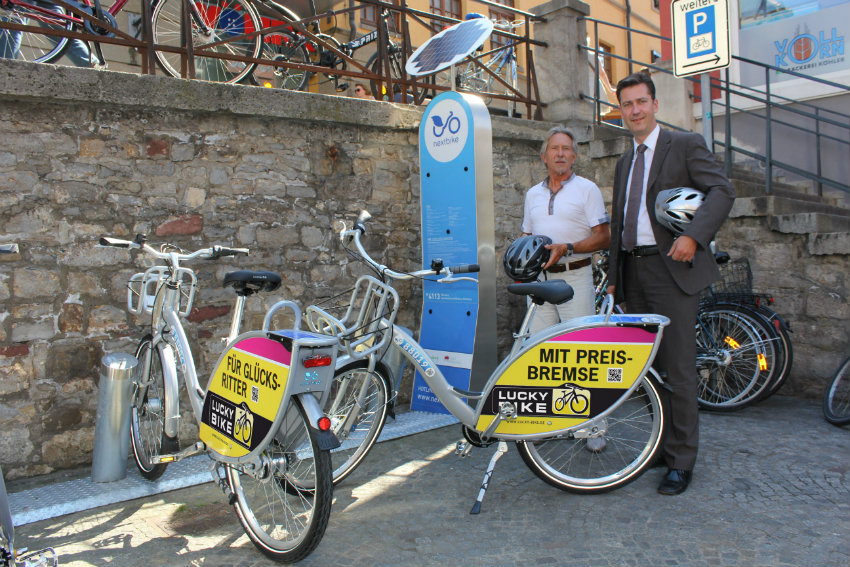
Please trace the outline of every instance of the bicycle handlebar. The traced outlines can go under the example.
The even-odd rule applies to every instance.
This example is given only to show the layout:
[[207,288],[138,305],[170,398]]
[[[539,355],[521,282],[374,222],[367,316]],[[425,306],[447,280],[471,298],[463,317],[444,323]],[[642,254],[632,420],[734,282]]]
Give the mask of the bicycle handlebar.
[[445,267],[439,259],[432,260],[431,268],[410,272],[402,272],[396,271],[374,260],[363,247],[359,237],[366,232],[366,222],[372,218],[368,211],[362,210],[352,229],[348,229],[345,223],[341,222],[340,239],[345,248],[353,241],[359,255],[362,260],[384,275],[393,279],[401,280],[417,278],[422,278],[426,276],[444,276],[436,281],[440,283],[448,283],[458,281],[471,281],[477,283],[477,279],[469,277],[454,277],[454,274],[479,272],[481,267],[477,264],[467,264]]
[[109,237],[101,237],[99,240],[99,245],[104,246],[131,249],[139,249],[159,259],[169,260],[176,255],[178,261],[188,261],[199,257],[203,258],[214,259],[229,256],[236,256],[240,254],[249,254],[249,249],[245,248],[234,248],[216,245],[208,248],[203,248],[191,253],[167,252],[162,252],[157,250],[145,242],[143,238],[137,237],[136,241],[131,241]]

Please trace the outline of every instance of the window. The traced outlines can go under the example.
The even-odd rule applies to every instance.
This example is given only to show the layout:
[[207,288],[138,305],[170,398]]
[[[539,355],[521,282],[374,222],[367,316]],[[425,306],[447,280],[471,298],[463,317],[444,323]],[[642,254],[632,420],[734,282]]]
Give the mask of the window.
[[[514,14],[507,11],[501,11],[491,7],[489,10],[489,17],[496,22],[512,22],[514,19]],[[505,36],[493,33],[490,38],[490,50],[495,49],[507,45],[511,40]],[[514,0],[492,0],[498,3],[513,8],[514,6]]]
[[[360,26],[369,28],[376,27],[379,12],[376,6],[367,4],[361,9],[360,20]],[[390,32],[400,32],[401,28],[401,12],[397,11],[393,11],[388,23]],[[400,6],[401,0],[384,0],[397,6]]]
[[[461,7],[460,0],[430,0],[430,12],[434,14],[457,19],[461,19]],[[434,34],[438,33],[447,27],[450,24],[441,20],[431,20],[431,29]]]
[[612,54],[614,50],[613,46],[599,41],[599,51],[604,52],[604,55],[600,54],[603,59],[602,69],[605,73],[611,83],[615,83],[613,72],[613,58],[608,54]]

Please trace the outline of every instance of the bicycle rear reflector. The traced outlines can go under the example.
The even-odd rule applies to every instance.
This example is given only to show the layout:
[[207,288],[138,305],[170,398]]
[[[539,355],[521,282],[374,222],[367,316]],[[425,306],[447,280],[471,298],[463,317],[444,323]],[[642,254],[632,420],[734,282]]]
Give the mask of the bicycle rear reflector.
[[332,360],[330,356],[326,355],[315,355],[311,357],[307,357],[303,359],[302,363],[305,368],[310,368],[319,367],[330,366]]
[[320,431],[328,431],[331,426],[331,421],[328,417],[324,416],[318,420],[317,425]]

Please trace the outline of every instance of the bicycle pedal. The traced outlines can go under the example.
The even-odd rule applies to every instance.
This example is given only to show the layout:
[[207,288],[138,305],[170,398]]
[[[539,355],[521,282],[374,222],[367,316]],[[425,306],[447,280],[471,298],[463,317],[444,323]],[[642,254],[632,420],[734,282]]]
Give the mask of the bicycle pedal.
[[473,448],[473,445],[465,440],[459,440],[456,444],[455,454],[462,458],[468,456]]

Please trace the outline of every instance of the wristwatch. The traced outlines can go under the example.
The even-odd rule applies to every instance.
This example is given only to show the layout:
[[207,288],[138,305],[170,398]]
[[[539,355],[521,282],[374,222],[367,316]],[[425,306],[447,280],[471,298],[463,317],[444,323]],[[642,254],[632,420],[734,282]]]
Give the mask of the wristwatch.
[[566,244],[567,248],[567,256],[572,256],[574,251],[574,248],[572,243],[568,243]]

